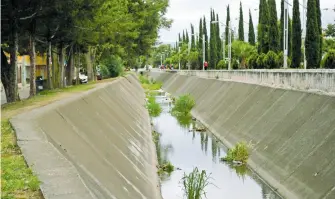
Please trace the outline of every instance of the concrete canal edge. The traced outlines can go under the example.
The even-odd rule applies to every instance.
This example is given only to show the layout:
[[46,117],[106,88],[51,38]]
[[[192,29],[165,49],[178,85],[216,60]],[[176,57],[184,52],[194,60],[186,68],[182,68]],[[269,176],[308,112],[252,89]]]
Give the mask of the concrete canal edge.
[[335,97],[331,96],[269,87],[258,85],[228,81],[224,81],[167,73],[151,72],[152,77],[163,82],[163,90],[177,96],[181,94],[189,93],[196,99],[196,105],[192,112],[199,119],[218,137],[229,147],[242,140],[246,141],[253,146],[252,154],[249,160],[249,166],[279,193],[285,198],[301,198],[306,199],[329,198],[335,198],[335,149],[334,145],[335,139]]
[[146,198],[151,199],[162,198],[160,193],[159,180],[156,167],[157,163],[155,148],[152,138],[149,114],[145,107],[145,93],[135,75],[128,76],[100,86],[86,92],[19,115],[10,120],[17,135],[17,141],[28,164],[41,181],[41,189],[46,199],[85,198]]

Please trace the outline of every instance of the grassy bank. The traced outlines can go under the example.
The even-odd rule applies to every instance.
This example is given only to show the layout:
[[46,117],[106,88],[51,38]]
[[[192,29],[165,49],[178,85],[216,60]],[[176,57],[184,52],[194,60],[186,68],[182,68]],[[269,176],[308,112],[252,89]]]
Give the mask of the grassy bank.
[[20,149],[17,144],[15,132],[9,122],[10,118],[18,114],[49,104],[53,102],[72,95],[75,93],[83,92],[93,88],[102,83],[106,83],[115,80],[113,79],[107,79],[102,81],[74,86],[66,88],[40,92],[37,96],[17,102],[8,104],[1,106],[1,186],[1,198],[8,199],[12,199],[16,198],[25,199],[31,198],[38,199],[42,199],[43,197],[39,190],[40,183],[38,179],[27,165],[22,154]]

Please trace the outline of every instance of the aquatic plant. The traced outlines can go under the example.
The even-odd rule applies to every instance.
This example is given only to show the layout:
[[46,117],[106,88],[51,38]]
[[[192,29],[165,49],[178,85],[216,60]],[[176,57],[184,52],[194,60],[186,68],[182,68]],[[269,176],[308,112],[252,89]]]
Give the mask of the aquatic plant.
[[203,195],[204,196],[206,197],[206,194],[205,189],[209,184],[210,176],[208,175],[207,174],[205,170],[199,171],[197,167],[189,174],[184,173],[184,177],[182,178],[183,186],[184,191],[187,198],[188,199],[201,199]]
[[185,94],[187,95],[182,95],[177,99],[175,101],[175,105],[173,109],[172,110],[173,115],[185,115],[189,114],[191,110],[195,105],[195,101],[191,95],[189,94]]
[[159,116],[162,111],[162,110],[161,106],[157,103],[155,97],[150,92],[147,96],[147,102],[146,107],[148,110],[149,114],[151,117],[155,117]]
[[153,91],[154,90],[158,90],[162,87],[162,83],[160,82],[155,81],[153,80],[151,81],[146,77],[142,75],[140,75],[139,78],[140,81],[142,86],[145,90]]
[[221,158],[222,161],[234,162],[241,163],[243,164],[247,162],[249,155],[248,147],[246,143],[244,142],[238,142],[233,148],[229,149],[227,154],[226,157]]

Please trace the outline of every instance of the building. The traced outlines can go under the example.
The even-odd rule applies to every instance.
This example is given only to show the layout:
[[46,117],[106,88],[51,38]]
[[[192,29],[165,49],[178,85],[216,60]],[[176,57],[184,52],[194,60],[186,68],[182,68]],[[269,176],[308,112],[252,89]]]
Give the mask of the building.
[[[21,55],[23,56],[18,56],[17,61],[18,61],[17,76],[18,83],[20,83],[23,85],[24,85],[30,82],[30,56],[28,55]],[[44,80],[46,77],[47,79],[47,72],[46,63],[47,63],[46,59],[46,55],[42,56],[36,56],[36,58],[35,62],[36,66],[35,77],[40,76],[42,76]],[[10,63],[10,54],[6,52],[5,53],[6,57],[7,55],[8,63]]]

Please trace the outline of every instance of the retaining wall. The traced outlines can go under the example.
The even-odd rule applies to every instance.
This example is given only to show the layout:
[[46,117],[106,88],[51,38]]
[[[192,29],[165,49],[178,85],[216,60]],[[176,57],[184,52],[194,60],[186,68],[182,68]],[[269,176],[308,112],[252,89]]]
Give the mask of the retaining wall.
[[78,95],[15,117],[11,121],[17,133],[18,143],[27,161],[42,182],[41,189],[46,199],[67,198],[75,199],[94,198],[101,199],[105,198],[136,199],[145,198],[152,199],[161,198],[158,183],[155,148],[152,141],[150,121],[148,113],[144,106],[145,93],[135,76],[128,76]]
[[255,171],[284,197],[289,199],[298,198],[304,199],[335,198],[335,97],[304,92],[280,89],[250,84],[229,81],[225,81],[173,74],[152,72],[151,76],[163,82],[163,89],[175,95],[189,93],[196,99],[196,106],[191,112],[200,120],[229,147],[233,146],[237,141],[245,141],[253,146],[250,158],[248,162],[251,168]]
[[277,70],[273,69],[269,70],[263,69],[255,69],[251,70],[234,70],[230,71],[224,70],[211,70],[207,71],[197,70],[182,70],[177,72],[182,75],[199,76],[197,77],[216,79],[228,81],[242,82],[252,84],[263,85],[272,87],[290,89],[306,91],[318,92],[335,95],[335,69],[310,69],[306,70],[286,69]]

